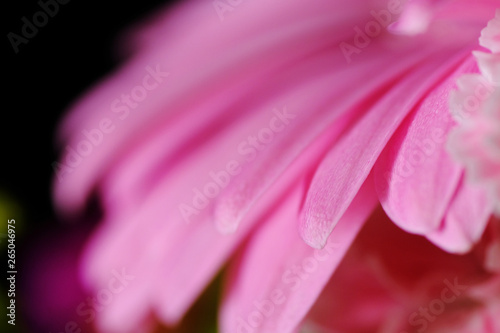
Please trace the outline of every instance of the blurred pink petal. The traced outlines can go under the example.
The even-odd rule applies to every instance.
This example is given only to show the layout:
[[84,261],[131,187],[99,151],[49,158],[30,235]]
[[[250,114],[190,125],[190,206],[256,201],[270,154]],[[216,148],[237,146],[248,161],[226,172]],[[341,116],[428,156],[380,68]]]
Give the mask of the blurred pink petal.
[[[497,313],[500,297],[499,271],[493,274],[485,271],[479,256],[474,253],[459,256],[446,253],[419,236],[408,234],[394,226],[388,218],[379,210],[369,220],[356,239],[348,253],[305,320],[306,326],[315,328],[317,332],[344,332],[348,333],[375,332],[393,333],[410,332],[461,332],[466,333],[481,332],[490,333],[497,332],[500,322]],[[497,228],[500,224],[498,220],[491,223],[491,227]],[[487,245],[488,241],[485,237],[480,245]]]

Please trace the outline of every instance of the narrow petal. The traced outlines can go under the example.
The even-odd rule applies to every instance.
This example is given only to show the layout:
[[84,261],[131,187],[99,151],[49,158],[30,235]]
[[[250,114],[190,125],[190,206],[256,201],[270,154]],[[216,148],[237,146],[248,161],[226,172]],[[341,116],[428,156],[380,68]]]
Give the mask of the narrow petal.
[[[329,140],[323,139],[317,141],[302,153],[302,158],[295,160],[292,164],[242,221],[240,228],[233,234],[222,234],[213,226],[210,207],[202,211],[189,223],[184,222],[177,206],[186,199],[191,200],[193,195],[191,188],[199,185],[200,179],[196,179],[193,175],[202,174],[207,166],[193,159],[174,168],[161,180],[145,202],[139,206],[125,207],[110,214],[87,248],[82,269],[89,287],[101,286],[107,283],[109,267],[126,267],[136,278],[124,293],[120,303],[114,303],[109,307],[119,307],[102,313],[113,317],[102,319],[108,327],[113,327],[118,332],[128,325],[135,328],[142,317],[152,311],[166,323],[177,323],[208,282],[212,279],[224,262],[247,234],[259,223],[270,223],[269,216],[277,205],[289,194],[292,184],[301,185],[302,191],[307,187],[307,178],[301,182],[296,181],[312,173],[322,153],[329,145]],[[134,303],[144,311],[126,315],[126,311],[133,311],[133,307],[127,306]],[[112,313],[120,313],[131,321],[118,321],[119,316]],[[193,258],[203,258],[203,260],[193,260]],[[293,211],[298,214],[297,208]]]
[[407,73],[405,77],[396,82],[394,87],[363,116],[335,145],[323,161],[315,175],[302,213],[301,224],[301,235],[308,244],[317,248],[324,246],[329,235],[365,180],[379,155],[404,118],[433,86],[449,73],[464,56],[456,57],[453,62],[441,55],[435,55],[434,62],[424,62],[418,70]]
[[[227,186],[218,197],[215,209],[215,220],[222,224],[238,223],[289,164],[298,157],[301,151],[321,133],[329,133],[325,139],[335,142],[348,126],[357,121],[363,111],[363,105],[369,105],[381,88],[391,85],[401,74],[402,68],[408,68],[416,65],[428,50],[408,48],[400,51],[396,59],[386,57],[384,51],[359,56],[357,67],[345,67],[343,57],[336,48],[321,52],[321,57],[316,56],[316,63],[322,63],[321,72],[328,68],[326,76],[310,79],[304,87],[296,90],[275,104],[285,104],[299,111],[297,119],[287,126],[286,132],[290,134],[276,138],[275,148],[263,150],[256,159],[246,164],[246,168],[242,171],[243,175]],[[304,81],[304,70],[299,68],[299,76],[291,78],[300,82]],[[373,44],[372,49],[383,48],[380,44]],[[367,77],[360,83],[359,73]],[[318,60],[327,58],[325,62]]]
[[279,206],[271,218],[273,222],[262,227],[249,239],[241,254],[230,269],[225,296],[223,302],[220,319],[222,332],[242,332],[254,330],[261,332],[292,332],[309,310],[341,260],[356,235],[376,204],[375,194],[370,180],[364,186],[345,214],[323,250],[315,250],[305,244],[293,226],[297,216],[294,207],[298,206],[303,198],[301,188],[294,189],[292,195]]
[[461,66],[428,96],[423,101],[404,122],[396,132],[377,162],[375,168],[375,174],[376,186],[380,201],[388,216],[400,227],[410,232],[423,234],[438,228],[445,214],[446,210],[458,184],[461,174],[461,167],[448,153],[445,148],[447,134],[454,125],[448,106],[448,95],[454,86],[456,78],[476,67],[471,56],[466,63]]

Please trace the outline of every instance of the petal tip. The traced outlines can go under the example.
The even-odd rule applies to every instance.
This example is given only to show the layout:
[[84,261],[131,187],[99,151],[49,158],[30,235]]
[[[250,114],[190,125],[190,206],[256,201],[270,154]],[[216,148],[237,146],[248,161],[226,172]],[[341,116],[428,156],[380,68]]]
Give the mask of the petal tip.
[[308,214],[303,214],[300,219],[301,220],[299,232],[301,237],[306,244],[316,249],[320,249],[324,248],[327,242],[329,234],[319,226],[327,224],[325,220],[315,217],[311,216]]

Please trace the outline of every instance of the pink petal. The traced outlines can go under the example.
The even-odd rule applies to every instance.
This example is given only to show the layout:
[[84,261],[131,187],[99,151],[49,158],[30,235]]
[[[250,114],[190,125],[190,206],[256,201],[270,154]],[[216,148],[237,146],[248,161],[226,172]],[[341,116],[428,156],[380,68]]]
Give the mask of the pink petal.
[[[83,271],[89,286],[99,286],[107,283],[109,267],[124,267],[137,277],[124,294],[128,299],[112,305],[121,308],[102,314],[117,312],[133,322],[118,321],[119,315],[103,319],[109,327],[113,326],[117,332],[128,325],[135,327],[141,318],[136,313],[127,315],[126,311],[135,311],[127,304],[134,304],[144,310],[141,315],[145,316],[150,311],[154,311],[165,323],[173,323],[177,322],[230,254],[246,235],[258,222],[267,220],[270,213],[293,184],[297,184],[297,179],[311,173],[329,141],[323,139],[317,141],[302,153],[302,158],[295,161],[243,220],[239,229],[233,235],[224,235],[216,231],[211,220],[211,211],[209,207],[201,211],[199,216],[187,225],[178,211],[178,206],[185,198],[192,199],[192,187],[203,183],[193,175],[206,174],[207,165],[198,163],[198,159],[190,159],[171,170],[155,187],[143,204],[113,211],[90,243],[84,259]],[[202,262],[192,258],[203,258]],[[203,148],[212,151],[209,146]]]
[[[286,135],[276,138],[276,143],[273,142],[273,149],[266,149],[259,153],[258,158],[246,164],[241,176],[230,183],[217,198],[217,202],[215,210],[215,220],[224,225],[229,223],[237,224],[293,160],[298,157],[302,150],[314,140],[318,140],[318,133],[326,134],[323,139],[330,141],[324,148],[329,149],[332,141],[333,143],[346,127],[359,116],[355,113],[349,113],[347,106],[357,102],[371,91],[393,79],[396,73],[390,71],[380,74],[378,68],[387,67],[394,61],[383,57],[372,57],[372,63],[361,62],[357,69],[362,70],[370,77],[360,88],[358,78],[352,74],[350,69],[346,70],[332,68],[326,77],[312,80],[305,87],[286,96],[275,104],[286,104],[289,109],[293,107],[298,117],[285,128]],[[320,70],[330,67],[331,60],[342,56],[333,50],[324,53],[326,61]],[[303,70],[300,68],[300,75],[296,78],[299,82],[304,80]],[[342,59],[337,59],[338,63],[342,64]],[[333,85],[340,87],[332,90]],[[340,86],[339,80],[344,81]]]
[[448,154],[444,148],[447,134],[454,124],[448,106],[448,95],[453,86],[455,81],[463,72],[474,68],[474,60],[470,59],[424,100],[405,121],[395,134],[382,154],[375,167],[375,174],[376,186],[380,201],[388,216],[398,225],[409,232],[418,233],[430,232],[438,227],[444,215],[458,183],[461,173],[461,168]]
[[[318,248],[324,246],[329,235],[363,183],[379,155],[391,136],[406,116],[434,83],[442,80],[463,56],[457,57],[452,61],[442,53],[428,57],[434,62],[427,61],[419,66],[419,70],[409,72],[402,78],[394,83],[389,92],[379,101],[335,144],[318,169],[315,175],[302,213],[301,224],[301,235],[308,244]],[[356,113],[360,110],[351,110]]]
[[359,230],[375,206],[376,202],[371,182],[369,180],[362,189],[339,223],[338,227],[329,239],[328,245],[322,250],[315,250],[304,244],[293,225],[297,217],[295,209],[303,199],[301,188],[295,188],[291,196],[278,207],[271,218],[274,223],[268,223],[253,234],[230,270],[226,294],[224,298],[221,313],[221,332],[245,332],[244,330],[254,329],[260,332],[279,332],[284,333],[293,331],[311,307],[342,258]]
[[456,253],[466,253],[477,243],[485,229],[493,210],[493,204],[491,199],[485,191],[476,185],[467,183],[462,180],[454,196],[439,229],[431,233],[426,235],[429,240],[446,251]]

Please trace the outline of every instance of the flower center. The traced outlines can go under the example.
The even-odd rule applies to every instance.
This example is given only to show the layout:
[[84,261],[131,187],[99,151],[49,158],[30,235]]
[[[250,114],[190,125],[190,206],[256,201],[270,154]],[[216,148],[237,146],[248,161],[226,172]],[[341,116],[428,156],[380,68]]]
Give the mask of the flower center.
[[472,181],[480,184],[488,190],[495,204],[495,214],[500,215],[500,9],[497,9],[495,16],[482,31],[479,40],[480,44],[490,52],[473,51],[481,74],[468,74],[461,77],[457,82],[458,90],[451,93],[450,100],[450,108],[454,118],[459,125],[450,133],[448,147],[451,154],[465,167],[467,178]]

